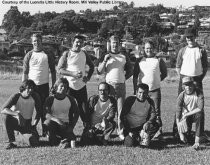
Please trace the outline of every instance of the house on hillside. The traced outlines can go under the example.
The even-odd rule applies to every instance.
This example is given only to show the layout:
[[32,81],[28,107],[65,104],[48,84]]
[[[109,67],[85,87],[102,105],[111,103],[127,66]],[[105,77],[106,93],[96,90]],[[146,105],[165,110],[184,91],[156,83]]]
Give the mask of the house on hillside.
[[[17,56],[24,57],[24,56],[28,51],[32,50],[33,46],[32,47],[31,39],[27,39],[25,38],[23,39],[22,39],[18,41],[13,42],[10,47],[10,50],[9,55],[12,56]],[[60,44],[57,43],[48,39],[45,38],[44,37],[42,41],[44,49],[45,50],[52,53],[55,57],[60,55],[60,51],[59,48]]]

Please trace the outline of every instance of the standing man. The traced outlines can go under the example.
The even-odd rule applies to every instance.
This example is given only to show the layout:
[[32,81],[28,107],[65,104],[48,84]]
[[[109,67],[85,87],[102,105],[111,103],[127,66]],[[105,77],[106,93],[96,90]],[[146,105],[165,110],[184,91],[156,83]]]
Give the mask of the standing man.
[[[85,51],[81,50],[84,40],[84,36],[78,35],[76,35],[73,39],[72,48],[69,50],[64,52],[60,59],[59,60],[57,70],[58,68],[58,73],[62,75],[67,79],[69,83],[69,87],[68,94],[76,98],[78,104],[80,116],[84,126],[85,128],[87,123],[88,112],[86,111],[87,97],[87,91],[86,84],[90,79],[94,71],[94,66],[89,56]],[[86,76],[86,65],[90,66],[89,67],[89,70]]]
[[149,86],[147,84],[141,83],[143,84],[139,84],[136,88],[136,96],[131,96],[127,97],[124,103],[121,115],[121,119],[125,128],[125,133],[126,137],[125,138],[124,144],[129,147],[135,146],[138,142],[142,145],[146,146],[150,146],[149,145],[151,139],[158,130],[159,128],[158,124],[156,122],[156,114],[153,101],[148,95],[149,90]]
[[[82,141],[83,143],[94,142],[96,138],[96,140],[101,140],[100,142],[105,146],[110,138],[111,133],[114,131],[116,124],[114,121],[115,114],[117,110],[117,104],[115,98],[111,96],[109,96],[110,88],[109,84],[105,82],[101,82],[98,86],[98,95],[94,95],[89,98],[88,105],[87,107],[89,112],[90,112],[88,128],[85,128],[85,130],[83,133],[81,142]],[[101,139],[97,136],[99,134],[103,135]]]
[[162,58],[157,58],[155,55],[154,50],[154,46],[153,42],[149,41],[145,43],[144,56],[139,58],[136,62],[134,66],[133,83],[134,91],[134,95],[137,90],[137,84],[142,83],[146,83],[149,87],[149,97],[154,100],[156,114],[157,116],[157,123],[159,123],[160,129],[159,134],[158,132],[157,136],[161,134],[162,133],[162,129],[161,110],[161,88],[160,84],[162,80],[164,80],[167,76],[167,68],[165,63]]
[[49,68],[51,72],[52,85],[52,87],[55,82],[56,78],[55,63],[53,55],[49,54],[43,50],[42,41],[42,35],[37,33],[32,35],[31,39],[32,39],[33,50],[29,51],[25,56],[23,62],[23,72],[22,81],[29,79],[33,80],[37,86],[36,91],[39,95],[41,100],[42,110],[41,116],[42,128],[42,135],[44,136],[46,135],[46,131],[45,126],[44,127],[43,123],[45,120],[44,112],[43,111],[43,107],[45,100],[49,95]]
[[206,51],[199,46],[195,41],[196,33],[195,29],[188,28],[190,29],[186,29],[184,36],[186,37],[187,44],[188,45],[182,48],[181,48],[178,54],[177,59],[176,68],[177,72],[180,76],[180,78],[178,90],[178,94],[179,94],[183,91],[182,84],[182,78],[185,76],[192,77],[193,79],[196,83],[198,88],[200,88],[202,91],[203,89],[202,81],[206,74],[208,69],[208,62],[207,55]]
[[124,140],[123,130],[123,126],[121,121],[120,116],[122,109],[123,104],[126,96],[126,88],[125,81],[131,77],[132,75],[132,68],[131,63],[129,57],[125,55],[120,52],[120,44],[119,37],[114,35],[110,37],[111,51],[109,54],[107,54],[100,59],[101,63],[99,63],[98,69],[98,73],[101,74],[101,73],[105,73],[105,79],[107,83],[111,86],[110,90],[110,94],[114,96],[117,100],[118,114],[118,122],[117,127],[118,125],[118,130],[117,130],[120,140]]

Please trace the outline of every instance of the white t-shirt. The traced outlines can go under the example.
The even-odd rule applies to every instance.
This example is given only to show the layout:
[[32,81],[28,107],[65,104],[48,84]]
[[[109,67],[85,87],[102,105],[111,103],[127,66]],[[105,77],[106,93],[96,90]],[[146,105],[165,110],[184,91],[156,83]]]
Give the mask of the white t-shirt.
[[111,54],[111,56],[109,60],[107,61],[106,66],[106,82],[123,83],[125,82],[125,75],[124,68],[126,61],[126,57],[124,55],[120,54]]
[[[67,62],[67,66],[66,70],[71,71],[81,71],[83,76],[85,76],[86,72],[85,74],[86,60],[86,56],[84,52],[83,51],[77,52],[70,51],[70,56],[68,56]],[[82,80],[82,78],[76,78],[69,76],[65,76],[69,82],[70,89],[71,88],[75,90],[78,90],[82,88],[86,85]]]
[[144,83],[148,85],[149,87],[149,91],[151,91],[160,88],[160,83],[161,81],[160,77],[160,73],[159,60],[156,58],[147,58],[143,57],[139,64],[140,70],[139,77],[139,81],[140,83]]
[[198,47],[192,48],[187,47],[183,56],[183,60],[181,68],[180,74],[188,76],[198,76],[202,74],[203,72],[201,60],[202,55]]
[[34,84],[40,85],[44,84],[49,83],[49,67],[48,58],[47,54],[44,53],[44,51],[40,51],[42,52],[33,52],[29,62],[29,72],[28,77],[36,83]]

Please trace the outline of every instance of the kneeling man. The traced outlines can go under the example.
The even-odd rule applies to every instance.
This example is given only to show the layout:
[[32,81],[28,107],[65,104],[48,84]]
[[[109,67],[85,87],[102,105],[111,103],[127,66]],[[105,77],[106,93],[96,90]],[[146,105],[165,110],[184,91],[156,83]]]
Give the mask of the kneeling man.
[[124,145],[130,147],[137,145],[139,143],[144,146],[149,146],[151,138],[155,135],[159,128],[158,123],[156,123],[156,114],[154,106],[154,102],[149,98],[148,94],[149,88],[147,84],[142,83],[137,86],[136,92],[136,96],[131,96],[127,97],[124,103],[121,115],[121,119],[123,123],[124,128],[126,137],[125,138]]
[[81,141],[83,144],[88,142],[90,143],[94,141],[95,140],[97,140],[104,145],[107,145],[110,138],[111,133],[113,132],[116,126],[116,124],[114,121],[115,114],[117,110],[117,103],[114,97],[110,96],[109,97],[110,89],[110,85],[105,82],[101,82],[98,87],[98,95],[95,95],[89,98],[87,109],[88,107],[89,117],[89,122],[88,127],[85,128],[82,137]]
[[[76,141],[76,138],[73,132],[73,130],[78,120],[79,114],[78,106],[75,98],[72,97],[67,95],[67,93],[69,86],[68,80],[65,78],[59,78],[55,83],[52,89],[52,95],[47,98],[45,102],[44,109],[46,113],[46,121],[43,123],[45,124],[49,134],[49,141],[51,146],[59,145],[60,148],[66,148],[71,147],[73,148]],[[71,145],[70,146],[72,140],[73,144]]]
[[[5,125],[7,133],[9,140],[9,145],[5,148],[8,149],[16,148],[18,146],[14,143],[15,141],[15,136],[14,131],[18,131],[20,132],[22,136],[23,142],[31,146],[35,146],[38,145],[39,140],[39,136],[37,132],[36,127],[39,121],[41,113],[41,103],[40,98],[38,94],[33,91],[36,87],[35,83],[31,80],[24,80],[22,84],[19,89],[20,92],[12,95],[3,106],[1,113],[5,115]],[[36,114],[35,119],[33,125],[31,124],[32,122],[32,116],[34,111],[34,107],[36,110]]]
[[193,147],[197,149],[199,148],[200,138],[204,133],[204,98],[203,93],[198,87],[197,89],[194,81],[193,81],[191,77],[184,77],[182,80],[184,91],[180,93],[177,99],[177,103],[176,122],[178,131],[180,139],[182,142],[187,143],[191,135],[192,123],[195,123],[195,138]]

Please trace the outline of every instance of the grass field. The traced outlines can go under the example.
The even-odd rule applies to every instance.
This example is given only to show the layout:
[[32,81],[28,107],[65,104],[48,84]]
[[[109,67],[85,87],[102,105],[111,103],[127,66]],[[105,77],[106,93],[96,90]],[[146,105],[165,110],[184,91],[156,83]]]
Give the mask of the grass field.
[[[116,136],[116,132],[115,131],[110,145],[105,147],[99,146],[92,146],[64,149],[60,149],[57,147],[49,147],[46,142],[47,138],[41,138],[41,142],[44,146],[33,148],[29,148],[25,146],[9,151],[4,149],[6,137],[5,138],[4,131],[1,120],[0,127],[0,164],[79,164],[88,164],[93,165],[98,164],[103,165],[107,164],[112,165],[117,164],[153,164],[157,165],[162,164],[206,164],[204,165],[210,164],[210,143],[201,144],[201,149],[198,151],[193,150],[190,146],[176,145],[171,136],[176,101],[178,82],[176,78],[169,77],[167,80],[162,83],[162,115],[164,136],[165,142],[153,141],[150,149],[137,147],[133,148],[125,148]],[[17,91],[20,84],[20,79],[15,80],[0,80],[0,104],[2,105],[11,94]],[[210,74],[204,79],[205,103],[205,111],[206,116],[205,125],[206,133],[210,135],[210,86]],[[87,84],[89,96],[95,93],[96,95],[98,82],[94,79]],[[79,121],[75,129],[75,134],[80,137],[82,130],[81,120]],[[133,92],[131,80],[128,80],[127,85],[127,96],[131,95]]]

